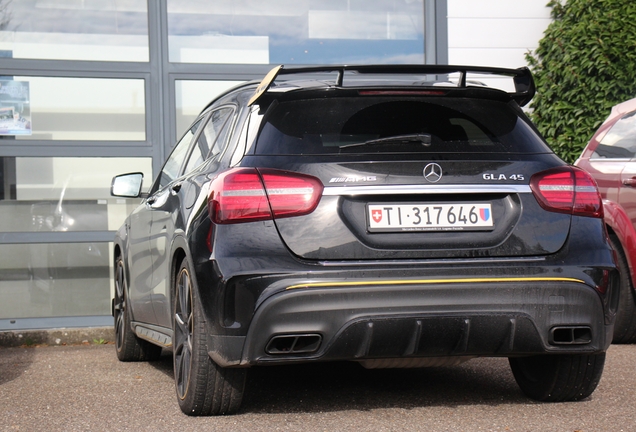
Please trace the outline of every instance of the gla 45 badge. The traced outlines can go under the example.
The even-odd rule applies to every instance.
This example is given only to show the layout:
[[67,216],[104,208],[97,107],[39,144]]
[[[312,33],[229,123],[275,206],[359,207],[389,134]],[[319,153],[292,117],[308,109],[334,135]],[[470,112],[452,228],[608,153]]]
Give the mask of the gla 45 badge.
[[522,174],[512,174],[508,176],[504,174],[484,173],[483,175],[483,179],[486,180],[492,180],[499,181],[506,180],[521,181],[525,180],[524,175]]

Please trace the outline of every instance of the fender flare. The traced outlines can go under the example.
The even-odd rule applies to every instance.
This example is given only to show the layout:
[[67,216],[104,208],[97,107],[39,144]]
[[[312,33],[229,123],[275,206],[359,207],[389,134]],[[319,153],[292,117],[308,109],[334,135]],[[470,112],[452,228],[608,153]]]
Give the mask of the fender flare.
[[[170,263],[167,267],[168,274],[166,276],[169,286],[170,302],[171,306],[174,300],[172,291],[175,280],[174,279],[177,270],[181,260],[177,260],[177,250],[183,250],[184,258],[188,260],[189,264],[193,269],[193,263],[191,259],[190,249],[186,239],[182,230],[177,230],[170,245],[169,255],[166,255]],[[196,279],[194,282],[196,287]]]

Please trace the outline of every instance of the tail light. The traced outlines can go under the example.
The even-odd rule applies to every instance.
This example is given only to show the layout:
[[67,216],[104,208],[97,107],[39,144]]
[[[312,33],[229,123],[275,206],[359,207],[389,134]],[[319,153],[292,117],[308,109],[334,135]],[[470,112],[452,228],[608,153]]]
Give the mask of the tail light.
[[322,183],[316,178],[302,174],[270,169],[238,168],[227,171],[215,179],[212,183],[208,204],[210,217],[215,223],[220,224],[247,222],[305,215],[311,213],[319,203],[323,188]]
[[565,166],[547,170],[533,175],[530,181],[530,186],[537,200],[542,207],[549,211],[599,218],[603,217],[602,200],[595,181],[587,172],[576,167]]

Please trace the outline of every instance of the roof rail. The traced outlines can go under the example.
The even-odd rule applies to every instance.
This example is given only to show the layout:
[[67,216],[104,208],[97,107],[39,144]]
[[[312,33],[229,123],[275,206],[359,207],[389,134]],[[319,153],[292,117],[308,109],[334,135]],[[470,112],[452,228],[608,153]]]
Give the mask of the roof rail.
[[469,73],[506,76],[514,80],[515,92],[509,93],[512,99],[522,106],[526,105],[533,97],[536,91],[532,75],[527,66],[515,69],[478,66],[438,65],[394,65],[324,66],[302,67],[286,69],[283,64],[275,67],[266,75],[258,86],[248,105],[254,104],[268,90],[278,77],[283,75],[304,74],[327,72],[339,72],[335,83],[335,87],[343,87],[344,75],[346,71],[356,72],[362,74],[441,74],[460,73],[459,87],[464,88],[468,87],[466,78]]

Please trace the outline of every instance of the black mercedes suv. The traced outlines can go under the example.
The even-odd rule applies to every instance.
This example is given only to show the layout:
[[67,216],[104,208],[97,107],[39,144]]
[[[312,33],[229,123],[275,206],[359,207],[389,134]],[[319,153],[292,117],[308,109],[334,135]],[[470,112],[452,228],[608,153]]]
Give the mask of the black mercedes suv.
[[[603,209],[595,181],[584,171],[568,165],[556,157],[520,108],[534,96],[535,88],[529,69],[421,65],[417,66],[339,66],[273,69],[261,83],[246,83],[226,92],[208,105],[177,144],[147,193],[141,193],[142,175],[134,172],[113,178],[112,195],[144,198],[116,234],[114,256],[116,289],[113,304],[117,355],[121,361],[152,360],[165,348],[173,352],[177,398],[183,412],[190,415],[229,414],[239,409],[249,368],[260,365],[345,360],[370,368],[453,365],[481,356],[508,357],[515,378],[524,394],[541,401],[579,400],[590,395],[599,383],[612,334],[618,294],[618,273],[603,221]],[[481,83],[489,76],[509,78],[515,91],[497,90]]]

